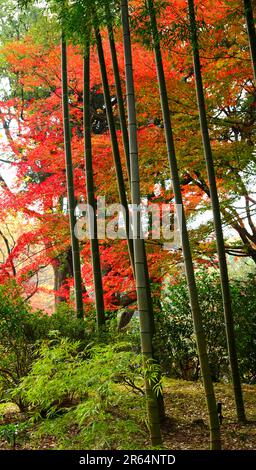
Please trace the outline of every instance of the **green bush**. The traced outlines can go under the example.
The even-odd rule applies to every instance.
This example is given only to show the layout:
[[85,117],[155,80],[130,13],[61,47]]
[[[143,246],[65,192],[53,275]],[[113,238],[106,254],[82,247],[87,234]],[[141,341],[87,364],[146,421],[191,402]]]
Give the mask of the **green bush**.
[[85,317],[85,319],[78,319],[74,310],[70,306],[65,303],[60,303],[57,307],[56,311],[53,314],[49,315],[42,311],[33,311],[26,321],[25,330],[26,337],[33,342],[40,340],[45,339],[49,336],[49,332],[54,331],[59,332],[62,337],[66,337],[74,340],[78,340],[86,344],[90,338],[91,341],[95,336],[95,316],[91,315]]
[[[174,285],[165,285],[161,303],[161,308],[156,316],[156,330],[155,341],[156,349],[160,352],[159,357],[164,371],[168,374],[187,379],[197,379],[200,372],[199,362],[197,353],[195,336],[193,330],[192,318],[186,282],[183,277]],[[218,271],[206,270],[197,273],[196,278],[208,349],[210,365],[213,379],[218,380],[229,376],[229,369],[221,291]],[[256,317],[256,299],[255,278],[250,274],[246,279],[232,280],[230,284],[235,327],[237,349],[241,375],[244,380],[249,380],[256,375],[256,331],[255,327]]]
[[99,345],[87,348],[82,353],[80,343],[65,339],[56,338],[43,342],[40,348],[39,357],[33,364],[29,375],[23,378],[19,386],[13,393],[14,397],[18,395],[29,407],[32,419],[38,423],[34,437],[39,439],[45,436],[51,436],[56,442],[55,448],[73,448],[102,449],[135,448],[132,437],[136,435],[136,446],[140,437],[143,443],[144,433],[142,424],[145,420],[144,409],[144,395],[139,387],[143,383],[140,358],[134,354],[132,345],[126,342],[117,343],[113,345]]
[[29,307],[24,301],[21,296],[18,287],[13,283],[0,286],[0,377],[2,393],[6,393],[18,384],[21,377],[27,374],[31,365],[33,358],[34,345],[26,338],[26,325],[30,320],[29,316],[31,312]]
[[234,281],[231,283],[232,293],[233,307],[235,319],[235,324],[236,340],[239,362],[241,373],[246,380],[251,381],[249,380],[255,381],[256,377],[256,327],[255,329],[256,321],[256,282],[254,274],[250,274],[246,280]]
[[[0,285],[0,383],[2,399],[8,398],[10,391],[17,386],[21,378],[27,375],[36,356],[37,347],[37,343],[49,337],[52,331],[57,331],[61,336],[80,341],[82,349],[88,342],[92,342],[95,337],[95,322],[92,316],[88,316],[85,320],[77,319],[73,310],[69,308],[66,304],[61,304],[53,315],[49,315],[41,311],[33,311],[29,304],[24,300],[18,287],[15,283],[12,282],[6,285]],[[22,409],[23,407],[22,403],[19,399],[17,402]]]

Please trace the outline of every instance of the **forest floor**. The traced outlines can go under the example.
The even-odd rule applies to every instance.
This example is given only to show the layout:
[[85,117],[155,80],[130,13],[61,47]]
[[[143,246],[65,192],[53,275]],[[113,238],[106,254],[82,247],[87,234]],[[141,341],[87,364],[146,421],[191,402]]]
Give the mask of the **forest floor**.
[[[164,388],[164,394],[167,418],[165,423],[162,428],[164,443],[164,448],[174,450],[204,450],[208,449],[209,433],[207,422],[207,412],[205,403],[203,387],[200,382],[192,382],[181,380],[165,379]],[[247,420],[247,424],[238,424],[236,420],[235,406],[232,394],[232,387],[228,384],[215,384],[216,398],[222,405],[223,421],[221,426],[222,442],[222,448],[226,450],[256,450],[256,385],[243,385],[243,389]],[[42,439],[41,443],[34,446],[33,439],[27,438],[23,443],[21,439],[14,447],[8,440],[5,435],[0,441],[0,450],[5,450],[14,448],[18,450],[23,449],[52,449],[56,448],[55,440],[50,437]],[[0,404],[1,425],[18,422],[17,405],[10,404]],[[150,448],[150,443],[146,441],[143,446],[144,449]],[[138,449],[142,449],[141,440],[138,443]]]
[[[164,390],[166,410],[168,418],[166,425],[163,426],[163,436],[165,445],[168,449],[179,450],[204,450],[208,449],[209,433],[207,422],[207,412],[205,402],[203,387],[200,382],[192,382],[181,380],[167,380]],[[222,407],[223,421],[221,426],[222,444],[222,448],[228,450],[256,450],[256,385],[243,385],[244,400],[246,409],[246,413],[248,422],[245,424],[238,424],[236,418],[235,405],[232,392],[232,386],[224,384],[215,384],[216,400],[222,403]]]

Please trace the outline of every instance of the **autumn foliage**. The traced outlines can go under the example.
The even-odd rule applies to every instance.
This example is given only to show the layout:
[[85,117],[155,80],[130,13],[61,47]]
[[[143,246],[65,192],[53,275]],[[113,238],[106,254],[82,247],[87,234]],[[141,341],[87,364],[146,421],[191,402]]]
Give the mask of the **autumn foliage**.
[[[70,248],[68,217],[65,211],[66,187],[61,104],[60,47],[56,40],[36,41],[29,30],[24,37],[6,42],[1,48],[4,63],[12,84],[12,92],[0,102],[4,138],[1,142],[1,152],[14,170],[16,176],[9,185],[1,178],[0,206],[1,220],[4,224],[9,215],[19,213],[26,222],[26,229],[18,230],[11,248],[6,252],[0,271],[0,283],[14,276],[28,296],[36,290],[45,290],[36,280],[38,273],[47,266],[55,267]],[[205,0],[196,2],[200,37],[202,68],[213,149],[215,153],[218,184],[224,202],[229,203],[230,193],[238,194],[240,190],[238,172],[246,167],[251,156],[254,135],[252,128],[255,121],[255,93],[241,1]],[[158,19],[163,47],[163,54],[184,203],[187,216],[192,216],[202,205],[210,203],[205,190],[207,179],[204,167],[197,110],[185,0],[166,1]],[[154,59],[144,2],[133,0],[132,5],[134,72],[139,130],[139,161],[142,175],[141,188],[150,205],[161,202],[173,204],[173,193],[165,183],[169,175]],[[119,201],[112,154],[102,94],[101,80],[96,49],[92,46],[91,101],[93,156],[96,196],[105,196],[107,205]],[[83,145],[83,127],[82,52],[80,45],[68,45],[69,96],[76,200],[85,195],[85,177]],[[105,301],[107,309],[118,309],[122,304],[122,298],[134,300],[134,284],[125,241],[100,240]],[[151,281],[158,282],[168,273],[175,279],[173,267],[180,266],[181,256],[179,249],[166,253],[161,242],[148,239],[147,247]],[[197,263],[215,264],[214,245],[205,227],[201,232],[191,231],[191,239]],[[91,304],[93,296],[89,243],[85,240],[81,244],[82,268],[85,304]],[[107,34],[103,31],[103,42],[112,96],[116,95]],[[115,30],[121,78],[124,86],[124,56],[119,27]],[[72,273],[58,287],[60,294],[72,301]],[[128,196],[129,191],[117,109],[115,104],[114,111]],[[235,175],[232,186],[228,176],[233,170]],[[246,103],[241,111],[242,96]],[[242,155],[238,165],[238,155]]]

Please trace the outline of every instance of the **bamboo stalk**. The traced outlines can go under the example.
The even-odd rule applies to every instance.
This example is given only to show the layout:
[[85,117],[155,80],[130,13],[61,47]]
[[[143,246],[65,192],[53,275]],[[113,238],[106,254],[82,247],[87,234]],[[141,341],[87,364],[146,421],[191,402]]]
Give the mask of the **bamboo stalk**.
[[231,371],[238,421],[242,422],[246,421],[240,377],[236,350],[234,324],[229,284],[229,280],[223,233],[219,200],[216,182],[215,172],[212,152],[209,134],[206,111],[200,60],[196,20],[193,0],[188,0],[188,9],[190,24],[191,43],[193,52],[193,58],[197,98],[203,147],[209,183],[216,239],[219,262],[220,273],[224,313],[229,359]]
[[165,77],[161,49],[153,0],[147,0],[148,9],[149,13],[154,47],[155,58],[162,112],[164,124],[168,158],[171,173],[171,177],[174,194],[175,202],[178,212],[178,220],[181,239],[185,269],[193,320],[194,330],[196,338],[201,370],[204,386],[209,418],[210,436],[210,448],[213,450],[221,448],[220,432],[216,401],[210,371],[204,330],[201,311],[198,298],[198,294],[195,279],[193,263],[184,209],[179,177],[174,140],[173,136]]
[[84,141],[85,155],[86,177],[87,202],[92,209],[92,214],[89,218],[90,238],[93,272],[94,287],[95,295],[96,314],[97,326],[99,332],[105,323],[105,319],[104,302],[102,280],[100,257],[99,248],[97,229],[96,204],[95,199],[92,155],[91,132],[90,101],[90,38],[88,37],[85,43],[84,58],[84,97],[83,101],[84,121]]
[[[162,441],[158,406],[156,396],[153,389],[152,383],[148,378],[146,372],[149,362],[153,359],[152,336],[152,328],[149,308],[147,287],[146,282],[146,268],[147,261],[145,255],[144,239],[140,235],[140,228],[141,224],[140,211],[137,211],[134,220],[136,216],[136,233],[134,233],[134,252],[136,280],[136,286],[140,319],[141,348],[142,352],[145,374],[145,383],[147,404],[148,420],[151,442],[153,446],[161,445]],[[128,129],[130,156],[132,201],[133,207],[140,207],[140,185],[138,155],[137,132],[134,86],[133,75],[129,21],[128,4],[127,0],[121,0],[121,7],[125,64],[126,84],[128,115]]]
[[68,206],[71,242],[73,269],[75,293],[75,301],[77,317],[82,319],[83,315],[83,308],[82,285],[81,270],[80,257],[79,242],[75,235],[75,228],[76,222],[75,211],[76,203],[74,191],[73,168],[72,160],[71,139],[69,112],[68,89],[67,55],[66,41],[65,40],[64,34],[62,34],[61,45],[61,60],[62,82],[62,97],[63,117],[64,139],[65,153],[66,175],[67,186]]

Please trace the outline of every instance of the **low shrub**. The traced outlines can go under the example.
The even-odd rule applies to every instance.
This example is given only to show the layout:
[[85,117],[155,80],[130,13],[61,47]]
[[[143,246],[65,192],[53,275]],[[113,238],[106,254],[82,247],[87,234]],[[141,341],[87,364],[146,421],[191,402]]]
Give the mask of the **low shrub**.
[[[13,281],[10,284],[0,285],[0,386],[2,399],[7,399],[11,390],[17,386],[21,378],[28,374],[37,353],[37,344],[51,335],[51,332],[56,331],[63,337],[67,337],[75,341],[80,340],[82,349],[88,342],[92,342],[95,337],[95,322],[91,314],[83,320],[76,318],[75,313],[72,309],[65,304],[60,304],[55,313],[50,316],[44,312],[32,310],[31,306],[24,300],[18,287]],[[19,406],[23,408],[22,402],[18,401]]]
[[134,449],[132,435],[136,436],[136,446],[139,435],[143,443],[145,433],[144,394],[140,387],[143,383],[140,359],[133,351],[132,344],[125,342],[117,343],[113,345],[99,345],[87,348],[81,353],[80,343],[65,339],[56,337],[51,340],[43,342],[39,351],[39,358],[34,361],[30,373],[22,379],[21,383],[13,393],[14,398],[19,395],[29,408],[32,420],[37,422],[37,429],[34,435],[35,440],[47,436],[55,439],[56,448],[116,449],[121,448]]
[[[174,285],[165,285],[161,301],[161,308],[159,308],[156,317],[156,326],[155,345],[163,369],[167,374],[189,380],[198,378],[200,370],[195,337],[193,330],[192,316],[190,306],[186,281],[183,277]],[[229,376],[229,365],[225,333],[225,328],[220,281],[218,272],[205,270],[197,273],[196,278],[200,305],[202,312],[212,376],[215,381]],[[256,300],[255,277],[250,273],[246,279],[232,280],[230,286],[235,327],[237,351],[241,375],[245,381],[250,381],[256,374],[256,331],[255,327],[256,317]]]

